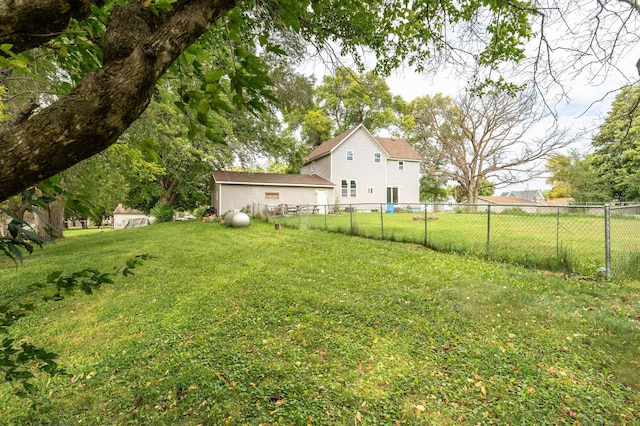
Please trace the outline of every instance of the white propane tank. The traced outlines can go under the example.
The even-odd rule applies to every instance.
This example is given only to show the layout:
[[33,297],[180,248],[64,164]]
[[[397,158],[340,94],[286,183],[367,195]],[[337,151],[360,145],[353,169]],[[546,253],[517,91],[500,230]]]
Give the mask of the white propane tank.
[[[231,219],[231,226],[237,228],[242,227],[246,227],[250,225],[250,219],[248,215],[246,213],[242,212],[238,212],[233,215]],[[226,221],[226,216],[225,218],[225,223]]]
[[230,211],[224,215],[224,224],[227,226],[231,227],[233,218],[237,213],[238,212]]

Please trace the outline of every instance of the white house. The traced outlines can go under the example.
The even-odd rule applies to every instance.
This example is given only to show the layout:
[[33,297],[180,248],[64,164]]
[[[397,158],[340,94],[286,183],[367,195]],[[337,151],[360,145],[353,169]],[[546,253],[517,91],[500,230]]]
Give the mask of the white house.
[[309,154],[301,170],[302,174],[317,175],[336,184],[336,188],[333,200],[343,204],[371,203],[416,204],[420,202],[419,189],[419,168],[422,157],[403,139],[375,137],[361,124],[325,142]]
[[[422,158],[405,140],[375,137],[361,124],[325,142],[308,155],[299,175],[283,174],[212,171],[211,205],[221,214],[228,210],[245,208],[254,204],[278,206],[284,204],[289,206],[312,205],[322,206],[338,204],[419,204],[419,168]],[[316,210],[322,213],[324,209],[320,208]],[[369,208],[363,205],[361,209]]]

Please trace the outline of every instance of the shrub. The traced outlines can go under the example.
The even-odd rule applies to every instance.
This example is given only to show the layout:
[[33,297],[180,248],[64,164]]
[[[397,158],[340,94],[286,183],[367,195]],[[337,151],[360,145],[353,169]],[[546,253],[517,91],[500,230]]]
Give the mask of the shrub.
[[157,222],[172,222],[174,214],[174,210],[165,203],[163,202],[158,202],[151,210],[151,215],[155,217]]

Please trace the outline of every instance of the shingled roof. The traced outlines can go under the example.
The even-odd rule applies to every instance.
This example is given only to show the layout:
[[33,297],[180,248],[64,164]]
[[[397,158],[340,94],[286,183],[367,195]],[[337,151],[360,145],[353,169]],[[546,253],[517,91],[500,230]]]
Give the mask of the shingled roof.
[[348,136],[357,129],[358,125],[356,127],[349,129],[337,136],[324,142],[310,153],[307,157],[307,162],[308,162],[328,154]]
[[483,201],[494,204],[518,204],[535,205],[539,205],[536,203],[522,198],[502,196],[478,196],[478,201]]
[[[419,161],[423,158],[410,146],[406,140],[402,139],[375,137],[374,138],[392,159],[413,160]],[[306,159],[307,163],[328,154],[349,136],[361,127],[368,131],[362,124],[360,124],[323,143],[308,155]]]
[[375,137],[376,139],[384,149],[389,154],[390,158],[396,159],[413,160],[421,161],[422,157],[411,147],[407,141],[403,139],[399,139],[379,137]]
[[249,172],[221,171],[212,171],[214,181],[218,183],[257,185],[301,186],[326,187],[335,186],[333,183],[316,175],[298,174],[255,173]]
[[145,213],[139,210],[131,208],[127,208],[122,205],[123,204],[119,204],[113,212],[113,214],[122,214],[141,215],[145,215]]

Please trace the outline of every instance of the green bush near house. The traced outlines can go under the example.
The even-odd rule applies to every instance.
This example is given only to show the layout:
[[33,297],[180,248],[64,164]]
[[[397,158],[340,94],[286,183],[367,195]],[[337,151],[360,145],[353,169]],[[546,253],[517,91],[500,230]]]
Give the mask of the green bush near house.
[[157,222],[161,223],[166,222],[171,222],[174,217],[174,209],[170,207],[165,203],[159,201],[150,211],[151,216],[155,217]]

